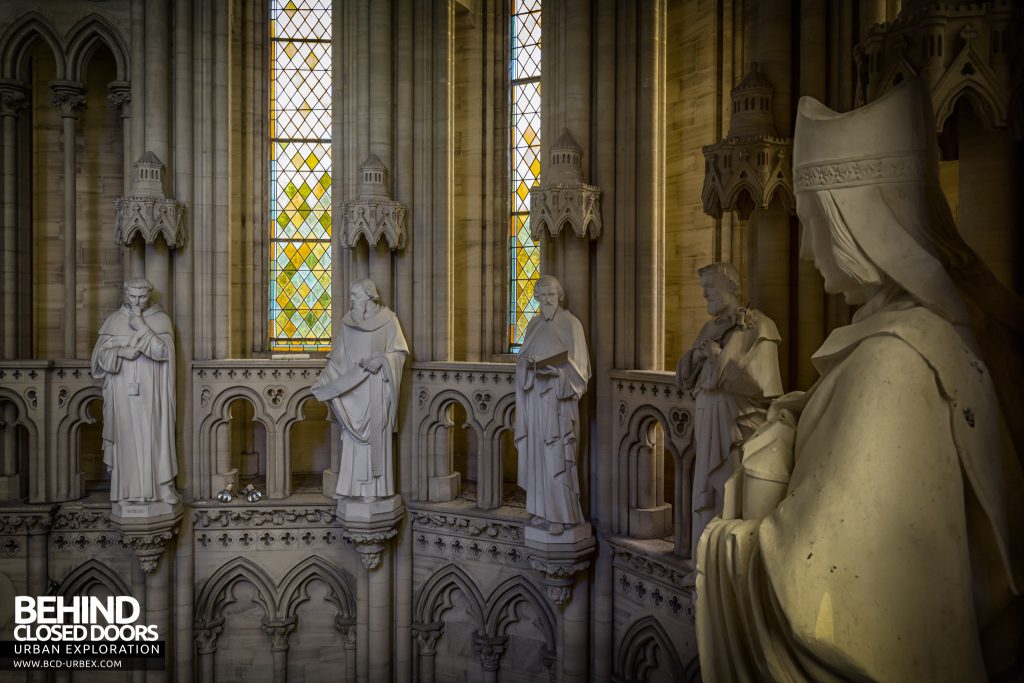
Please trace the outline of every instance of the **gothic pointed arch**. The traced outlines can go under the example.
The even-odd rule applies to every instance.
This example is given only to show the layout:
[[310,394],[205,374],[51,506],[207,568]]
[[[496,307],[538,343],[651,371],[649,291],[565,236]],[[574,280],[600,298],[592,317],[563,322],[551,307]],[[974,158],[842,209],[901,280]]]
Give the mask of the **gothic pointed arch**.
[[64,80],[67,76],[67,67],[65,57],[65,44],[47,18],[37,11],[31,11],[22,16],[9,27],[0,38],[0,78],[16,80],[26,80],[26,65],[36,41],[41,40],[47,44],[53,53],[57,80]]
[[311,582],[318,580],[323,581],[331,591],[326,599],[337,607],[339,616],[346,619],[354,618],[356,614],[356,600],[352,577],[341,569],[321,557],[315,555],[305,559],[290,570],[282,581],[277,600],[277,612],[285,618],[294,618],[299,605],[309,599],[308,588]]
[[667,672],[672,680],[681,681],[690,680],[666,631],[655,617],[648,615],[633,622],[627,629],[619,645],[615,661],[615,669],[621,681],[647,681],[652,672],[660,669]]
[[128,47],[118,29],[106,19],[96,14],[92,14],[79,21],[67,34],[67,74],[70,79],[79,82],[84,80],[89,61],[95,49],[101,44],[106,46],[113,56],[116,64],[116,81],[127,81],[129,77]]
[[448,564],[437,571],[423,586],[416,601],[414,611],[414,623],[437,623],[441,621],[441,615],[453,606],[452,595],[457,590],[462,592],[469,604],[469,613],[473,621],[482,629],[485,623],[484,616],[484,606],[485,602],[481,593],[472,579],[465,571],[453,564]]
[[261,605],[268,620],[277,618],[274,583],[261,567],[244,557],[236,557],[219,568],[206,582],[197,597],[195,605],[195,618],[198,623],[211,623],[221,618],[222,609],[232,601],[231,591],[236,584],[243,581],[251,584],[257,590],[253,600]]
[[96,559],[90,559],[74,568],[61,582],[57,591],[58,596],[85,596],[90,589],[96,586],[102,586],[111,596],[131,595],[131,590],[125,583],[121,576],[110,567]]
[[524,604],[531,606],[537,617],[536,624],[543,634],[546,642],[553,644],[557,642],[556,619],[545,597],[536,586],[520,576],[514,576],[501,583],[489,596],[486,620],[487,633],[491,635],[504,635],[509,625],[522,617],[518,609]]

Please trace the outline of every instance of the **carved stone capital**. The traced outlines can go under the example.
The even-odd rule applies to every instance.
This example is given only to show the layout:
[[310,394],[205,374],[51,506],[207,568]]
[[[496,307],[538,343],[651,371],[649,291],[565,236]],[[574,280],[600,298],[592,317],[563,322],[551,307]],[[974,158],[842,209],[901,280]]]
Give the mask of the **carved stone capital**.
[[297,620],[295,617],[281,619],[263,620],[262,625],[264,632],[271,636],[272,650],[276,652],[287,651],[288,647],[288,639],[292,631],[296,628]]
[[574,543],[562,543],[540,542],[531,539],[528,532],[526,545],[528,559],[532,568],[542,574],[548,596],[557,607],[563,607],[573,598],[573,588],[579,575],[586,571],[590,566],[592,557],[596,549],[596,544],[592,535],[582,538]]
[[437,642],[443,634],[443,623],[430,623],[426,624],[412,624],[413,635],[416,641],[420,655],[427,656],[432,656],[436,654],[436,650]]
[[130,109],[131,99],[131,87],[130,83],[122,81],[113,81],[108,84],[109,93],[107,99],[110,105],[119,109],[120,114],[122,118],[129,118],[131,113]]
[[224,619],[218,619],[210,622],[199,622],[193,625],[193,635],[197,645],[199,655],[213,654],[216,650],[218,640],[223,631]]
[[484,671],[493,672],[498,671],[500,664],[500,660],[507,646],[508,636],[504,635],[500,636],[490,636],[478,633],[473,633],[473,645],[476,652],[481,661],[481,665]]
[[341,633],[344,643],[345,649],[354,649],[356,644],[356,635],[357,631],[355,619],[351,617],[343,616],[339,614],[335,618],[334,624],[336,629]]
[[386,542],[397,535],[397,529],[392,529],[387,531],[373,532],[345,531],[342,536],[353,543],[360,556],[361,563],[369,570],[375,569],[380,565],[382,553],[384,552]]
[[0,80],[0,116],[16,116],[20,110],[28,106],[29,102],[28,97],[28,90],[19,82],[8,79]]
[[70,81],[52,81],[50,86],[53,93],[51,101],[54,106],[60,109],[62,118],[77,118],[78,114],[86,108],[86,90],[82,84]]

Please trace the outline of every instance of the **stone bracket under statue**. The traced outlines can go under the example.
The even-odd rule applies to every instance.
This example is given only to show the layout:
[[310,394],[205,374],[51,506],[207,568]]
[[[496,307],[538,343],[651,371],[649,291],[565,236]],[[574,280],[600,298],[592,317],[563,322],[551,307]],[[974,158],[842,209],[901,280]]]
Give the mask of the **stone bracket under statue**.
[[524,529],[524,533],[526,553],[532,568],[542,574],[548,596],[556,606],[563,607],[571,601],[577,576],[586,572],[596,551],[596,543],[591,523],[585,522],[568,527],[560,534],[555,535],[542,526],[527,525]]
[[162,501],[138,502],[119,501],[112,503],[110,520],[111,526],[119,532],[125,545],[134,551],[145,574],[151,574],[155,572],[166,547],[178,532],[183,516],[183,506],[180,501],[172,505]]
[[395,537],[404,518],[406,509],[400,495],[373,499],[353,497],[343,497],[339,499],[336,514],[339,526],[343,529],[342,537],[352,542],[359,555],[363,566],[368,570],[373,570],[380,566],[382,556],[389,541]]

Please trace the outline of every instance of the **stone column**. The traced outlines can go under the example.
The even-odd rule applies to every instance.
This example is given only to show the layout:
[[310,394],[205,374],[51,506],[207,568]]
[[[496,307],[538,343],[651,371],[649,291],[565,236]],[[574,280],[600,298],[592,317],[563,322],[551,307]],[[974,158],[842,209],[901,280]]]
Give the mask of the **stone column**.
[[64,194],[64,354],[65,358],[76,358],[77,294],[76,280],[77,276],[76,185],[76,145],[78,113],[86,107],[85,88],[80,84],[68,81],[55,81],[50,85],[53,91],[52,104],[60,109],[63,122]]
[[564,608],[562,627],[563,631],[561,659],[563,670],[562,682],[579,681],[588,681],[589,648],[590,608],[590,583],[586,572],[581,572],[577,576],[573,597]]
[[[166,558],[167,552],[165,547],[155,561],[155,566],[147,572],[146,581],[146,602],[145,609],[147,624],[156,625],[158,632],[169,644],[172,640],[171,628],[171,601],[170,601],[172,561]],[[164,671],[146,671],[146,683],[163,683],[169,679],[169,668]]]
[[[19,321],[17,299],[18,266],[17,261],[17,220],[18,216],[17,195],[17,136],[18,111],[28,105],[25,87],[17,83],[6,81],[0,84],[0,116],[2,120],[3,168],[2,263],[3,271],[2,318],[2,358],[7,359],[17,358],[17,346]],[[8,452],[6,440],[3,451]]]
[[[118,108],[121,118],[124,142],[123,168],[125,172],[122,192],[124,196],[128,196],[131,189],[131,176],[128,171],[132,168],[131,153],[132,148],[131,129],[131,87],[129,83],[115,81],[108,84],[109,91],[108,102]],[[140,278],[145,277],[145,246],[141,240],[135,240],[129,245],[122,248],[123,261],[125,268],[125,279]]]
[[500,666],[500,661],[507,645],[508,635],[494,636],[488,636],[483,634],[473,633],[473,645],[481,664],[481,675],[479,680],[483,683],[497,683],[497,673]]
[[287,662],[288,640],[290,634],[296,627],[298,620],[294,617],[280,619],[264,620],[262,624],[264,632],[271,636],[271,646],[273,661],[273,683],[287,683]]
[[392,560],[393,549],[388,546],[381,555],[379,567],[369,572],[368,581],[369,594],[368,617],[368,628],[369,648],[368,655],[369,675],[368,679],[370,683],[390,683],[392,679],[392,592],[391,588]]
[[435,677],[435,672],[434,668],[437,643],[443,633],[443,624],[431,623],[433,624],[413,624],[412,629],[418,651],[418,682],[423,683],[434,683]]
[[217,646],[217,641],[223,630],[223,618],[212,622],[197,622],[193,631],[199,658],[198,673],[200,683],[213,683],[215,679],[215,654]]
[[357,638],[356,629],[356,621],[350,617],[343,617],[340,615],[335,618],[335,628],[341,633],[343,640],[343,646],[345,659],[343,681],[345,683],[355,683],[356,679],[356,642]]

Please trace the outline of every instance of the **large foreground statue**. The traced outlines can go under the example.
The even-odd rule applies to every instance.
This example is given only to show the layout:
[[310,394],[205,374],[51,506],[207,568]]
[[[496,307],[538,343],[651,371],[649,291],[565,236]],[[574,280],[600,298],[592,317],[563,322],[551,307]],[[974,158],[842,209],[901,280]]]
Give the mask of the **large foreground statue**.
[[769,400],[783,394],[778,359],[779,333],[773,321],[761,312],[740,305],[740,279],[735,267],[727,263],[713,263],[698,270],[706,301],[708,313],[714,317],[703,326],[692,346],[679,361],[676,379],[678,385],[696,398],[694,431],[696,447],[691,504],[692,516],[692,540],[691,551],[695,553],[697,541],[709,521],[722,512],[725,483],[734,472],[736,464],[734,445],[750,435],[763,423]]
[[566,526],[581,524],[584,520],[579,498],[580,488],[577,467],[577,448],[580,428],[578,402],[586,390],[590,375],[590,364],[583,328],[579,320],[558,304],[564,297],[560,282],[552,276],[541,276],[536,282],[534,296],[539,304],[539,311],[527,325],[516,366],[516,416],[514,437],[518,452],[518,483],[527,492],[526,509],[539,521],[547,522],[550,532],[555,535],[563,533]]
[[394,496],[395,490],[393,451],[393,433],[397,426],[397,412],[403,366],[409,351],[395,312],[382,305],[377,288],[371,280],[365,279],[353,284],[350,290],[350,310],[341,321],[340,332],[335,336],[326,367],[311,389],[316,398],[329,403],[342,429],[342,446],[336,492],[339,496],[373,498]]
[[812,358],[822,377],[808,393],[783,396],[769,408],[768,421],[744,446],[742,471],[728,485],[726,511],[707,526],[698,549],[697,620],[701,665],[704,681],[951,681],[1017,680],[998,676],[1022,665],[1020,593],[1024,585],[1024,478],[1007,421],[1022,418],[997,397],[1020,396],[1012,356],[1020,350],[1022,302],[999,285],[959,235],[938,184],[934,127],[928,97],[920,83],[912,81],[862,109],[841,115],[806,97],[800,101],[794,147],[794,173],[805,258],[813,258],[829,291],[860,307],[850,325],[835,330]]
[[173,483],[177,470],[175,450],[175,401],[174,344],[172,324],[169,317],[158,304],[148,305],[153,286],[145,279],[132,279],[124,283],[124,304],[106,319],[100,330],[91,363],[93,377],[103,380],[103,440],[104,462],[111,472],[111,502],[144,502],[161,501],[171,504],[179,502]]

